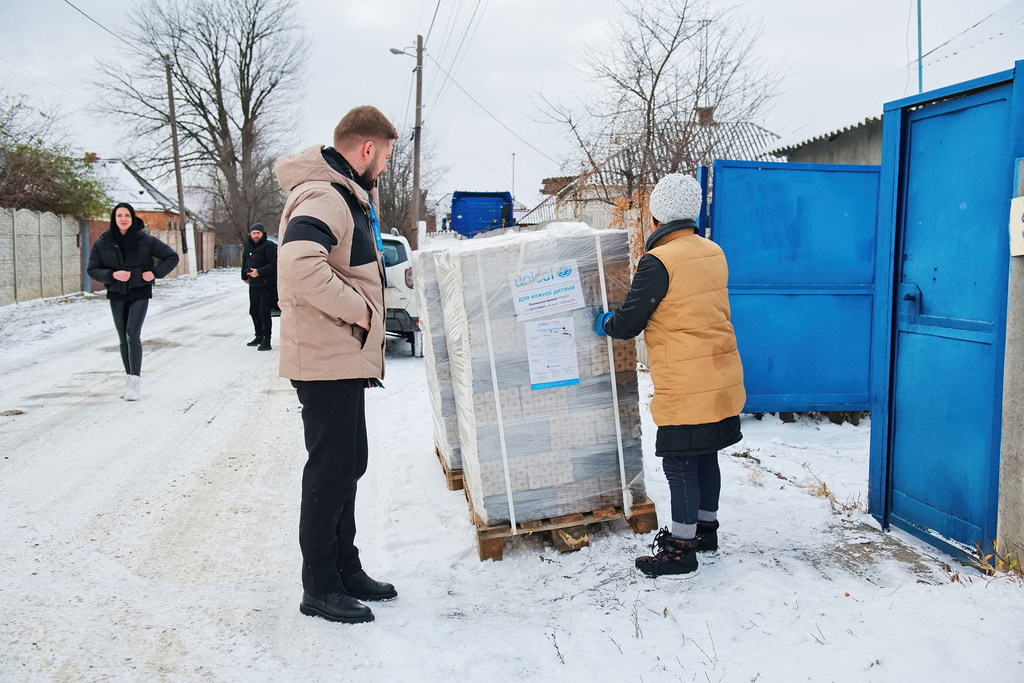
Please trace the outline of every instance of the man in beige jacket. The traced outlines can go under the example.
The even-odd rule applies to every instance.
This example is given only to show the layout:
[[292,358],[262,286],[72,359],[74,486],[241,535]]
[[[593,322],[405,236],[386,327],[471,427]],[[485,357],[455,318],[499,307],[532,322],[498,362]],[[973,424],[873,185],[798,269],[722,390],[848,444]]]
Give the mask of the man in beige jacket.
[[279,160],[274,169],[281,187],[290,193],[280,223],[278,273],[279,305],[281,310],[280,375],[291,380],[300,401],[308,459],[303,472],[299,530],[304,594],[299,609],[304,614],[347,623],[373,621],[372,610],[359,601],[391,600],[398,595],[393,585],[373,580],[363,571],[355,541],[355,505],[357,482],[366,470],[368,455],[363,391],[369,386],[380,386],[384,373],[385,318],[380,233],[375,210],[376,180],[385,170],[398,131],[374,106],[359,106],[347,113],[334,130],[334,147],[315,146]]

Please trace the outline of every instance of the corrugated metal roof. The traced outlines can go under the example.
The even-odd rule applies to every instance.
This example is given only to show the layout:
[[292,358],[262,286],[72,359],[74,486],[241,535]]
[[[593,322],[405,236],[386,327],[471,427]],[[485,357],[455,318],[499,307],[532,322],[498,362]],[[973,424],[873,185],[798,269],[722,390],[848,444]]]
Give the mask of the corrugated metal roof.
[[[873,122],[881,122],[881,115],[873,116],[841,128],[824,133],[796,142],[789,143],[781,142],[771,146],[766,152],[775,156],[783,156],[792,150],[820,140],[829,139],[846,132],[852,131]],[[783,143],[786,146],[778,146]]]

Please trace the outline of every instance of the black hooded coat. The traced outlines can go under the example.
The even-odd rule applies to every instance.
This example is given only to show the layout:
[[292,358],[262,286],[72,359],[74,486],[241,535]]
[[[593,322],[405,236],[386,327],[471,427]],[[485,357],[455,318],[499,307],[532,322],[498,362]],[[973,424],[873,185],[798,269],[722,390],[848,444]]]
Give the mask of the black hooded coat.
[[[264,233],[259,241],[254,242],[251,237],[247,237],[243,257],[241,272],[241,279],[253,287],[273,287],[276,291],[277,279],[277,245]],[[260,274],[254,278],[249,277],[249,271],[253,267]]]
[[[175,268],[179,261],[179,256],[171,247],[146,232],[144,223],[137,217],[133,207],[126,203],[118,203],[111,212],[110,228],[97,239],[91,250],[87,267],[88,276],[105,285],[108,299],[117,300],[132,300],[152,298],[152,282],[146,282],[142,276],[147,271],[152,272],[156,278],[163,278]],[[123,236],[116,224],[115,217],[117,209],[123,207],[131,211],[132,225]],[[131,275],[127,283],[114,279],[113,273],[119,270],[129,271]]]

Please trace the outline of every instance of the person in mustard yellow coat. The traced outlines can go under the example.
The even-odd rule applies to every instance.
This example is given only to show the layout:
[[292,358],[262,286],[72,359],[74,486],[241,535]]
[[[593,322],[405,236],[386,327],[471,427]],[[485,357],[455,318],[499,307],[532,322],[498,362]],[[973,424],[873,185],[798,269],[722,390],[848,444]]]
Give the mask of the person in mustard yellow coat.
[[721,481],[717,451],[742,439],[739,415],[745,402],[742,366],[730,317],[727,262],[721,247],[697,234],[696,220],[702,203],[702,189],[695,179],[682,173],[664,176],[652,192],[650,203],[652,230],[627,296],[618,311],[601,313],[595,322],[595,333],[628,340],[644,332],[654,393],[650,407],[657,428],[656,455],[661,457],[671,496],[671,528],[663,528],[654,538],[655,555],[636,558],[636,569],[650,577],[689,575],[698,568],[697,551],[717,551],[718,510]]

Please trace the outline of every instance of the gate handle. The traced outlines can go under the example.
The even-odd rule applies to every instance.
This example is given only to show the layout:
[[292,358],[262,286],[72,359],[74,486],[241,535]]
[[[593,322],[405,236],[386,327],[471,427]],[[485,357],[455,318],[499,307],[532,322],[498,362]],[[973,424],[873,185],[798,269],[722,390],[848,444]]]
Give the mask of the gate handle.
[[903,297],[904,302],[905,301],[913,301],[917,300],[915,295],[910,293],[906,293]]

